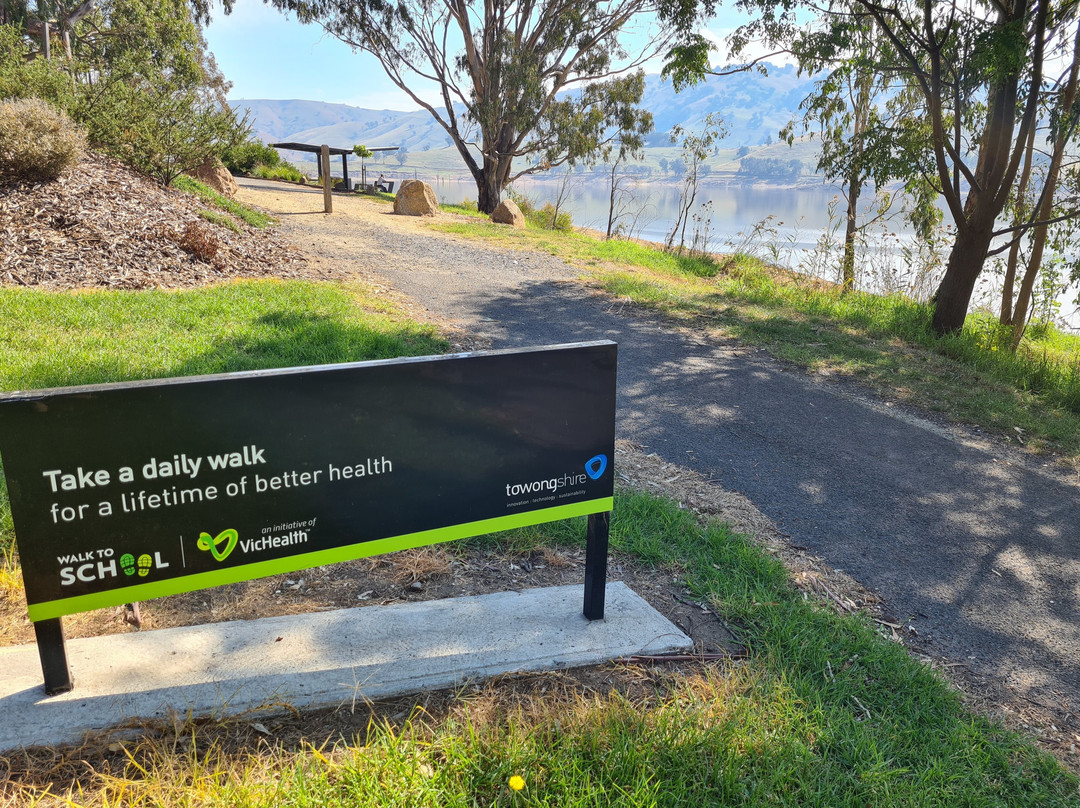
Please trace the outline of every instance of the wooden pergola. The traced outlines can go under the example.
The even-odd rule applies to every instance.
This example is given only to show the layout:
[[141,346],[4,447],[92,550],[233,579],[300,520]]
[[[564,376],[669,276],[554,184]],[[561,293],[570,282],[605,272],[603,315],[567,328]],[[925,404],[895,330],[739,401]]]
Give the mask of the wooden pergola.
[[[292,150],[316,154],[316,162],[318,169],[320,182],[322,178],[322,165],[319,157],[323,146],[295,142],[269,143],[272,148]],[[340,155],[342,160],[343,180],[346,188],[349,188],[349,180],[347,158],[354,153],[352,148],[327,147],[330,155],[335,156]],[[366,147],[372,152],[395,151],[400,147]],[[362,177],[362,182],[366,179]]]

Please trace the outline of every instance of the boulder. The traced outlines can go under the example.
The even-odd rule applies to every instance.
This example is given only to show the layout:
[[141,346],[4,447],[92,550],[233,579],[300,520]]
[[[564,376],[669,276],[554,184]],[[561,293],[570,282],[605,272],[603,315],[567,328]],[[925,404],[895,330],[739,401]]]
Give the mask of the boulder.
[[231,174],[218,157],[212,157],[207,159],[192,173],[195,178],[226,197],[232,197],[238,192],[238,186]]
[[438,201],[434,191],[427,183],[417,180],[405,180],[400,187],[394,201],[394,213],[415,216],[435,216],[439,210]]
[[508,224],[518,229],[523,229],[526,225],[524,216],[517,204],[512,199],[508,199],[500,202],[492,213],[490,217],[493,222],[503,224]]

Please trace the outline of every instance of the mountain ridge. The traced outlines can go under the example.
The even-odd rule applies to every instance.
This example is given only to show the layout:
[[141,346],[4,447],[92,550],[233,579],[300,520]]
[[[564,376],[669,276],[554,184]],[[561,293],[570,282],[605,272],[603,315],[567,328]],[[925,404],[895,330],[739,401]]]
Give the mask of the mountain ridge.
[[[814,79],[799,76],[795,66],[766,65],[767,74],[752,70],[729,76],[711,77],[678,93],[657,74],[647,74],[642,106],[654,113],[655,131],[650,141],[664,138],[676,124],[690,130],[710,112],[719,113],[728,127],[728,136],[723,145],[734,147],[761,145],[776,137],[780,129],[799,114],[799,104],[813,88]],[[410,152],[447,146],[447,134],[425,110],[402,111],[359,107],[346,104],[298,99],[229,99],[234,108],[249,110],[255,136],[266,141],[301,140],[301,136],[321,142],[320,138],[336,141],[331,145],[349,145],[360,142],[370,145],[405,145]]]
[[[715,169],[730,177],[740,172],[740,160],[753,149],[756,157],[777,161],[799,160],[802,173],[815,173],[816,148],[799,148],[790,155],[771,147],[764,156],[759,150],[777,142],[779,131],[799,115],[799,104],[813,89],[814,79],[800,75],[794,66],[767,65],[764,73],[754,70],[723,77],[713,76],[679,93],[657,74],[648,74],[641,106],[653,112],[655,131],[648,137],[645,164],[658,167],[678,156],[668,134],[677,125],[693,131],[709,113],[720,113],[727,133],[712,161]],[[409,167],[445,174],[468,173],[448,135],[426,110],[403,111],[358,107],[345,104],[299,99],[230,99],[235,109],[247,110],[254,136],[268,143],[291,141],[348,148],[360,142],[370,147],[394,146],[402,150],[395,155],[378,155],[381,161],[407,161]],[[291,152],[285,156],[306,170],[315,167],[309,156]]]

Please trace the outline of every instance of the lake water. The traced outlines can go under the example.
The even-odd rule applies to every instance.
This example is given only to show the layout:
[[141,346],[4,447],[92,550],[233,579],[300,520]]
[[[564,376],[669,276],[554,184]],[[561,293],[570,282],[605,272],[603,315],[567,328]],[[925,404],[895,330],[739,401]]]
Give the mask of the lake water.
[[[796,234],[805,247],[812,247],[817,239],[817,234],[829,224],[829,204],[837,195],[836,190],[823,187],[815,188],[785,189],[761,187],[728,186],[724,187],[704,187],[699,191],[700,201],[694,207],[696,212],[706,201],[712,203],[709,213],[711,242],[716,250],[770,217],[785,233]],[[672,184],[639,184],[628,187],[630,197],[623,202],[625,214],[620,221],[628,228],[633,228],[633,237],[663,242],[677,215],[680,189]],[[564,206],[571,214],[575,225],[606,231],[609,200],[606,178],[601,175],[584,174],[583,180],[569,190]],[[547,181],[518,182],[513,188],[538,206],[555,202],[559,190],[557,182]],[[441,202],[459,203],[468,198],[476,200],[476,184],[459,181],[437,181],[433,187]],[[692,230],[692,222],[687,229],[688,241]]]
[[[697,216],[686,225],[686,244],[692,244],[695,228],[705,250],[720,252],[742,251],[826,280],[838,281],[846,205],[836,189],[826,186],[786,188],[759,186],[702,186],[692,211]],[[928,299],[940,281],[945,256],[918,250],[918,243],[899,215],[868,228],[857,258],[859,288],[875,292],[901,292],[921,300]],[[675,184],[645,183],[629,185],[621,206],[624,214],[620,221],[631,236],[663,243],[678,216],[679,188]],[[609,201],[606,176],[586,172],[566,193],[561,208],[569,212],[575,225],[606,231]],[[555,201],[560,191],[558,181],[519,181],[513,188],[538,207]],[[1001,274],[988,267],[980,280],[972,304],[998,311]],[[431,184],[441,202],[456,203],[476,198],[476,185],[470,181],[437,180]],[[1077,307],[1078,288],[1068,288],[1058,296],[1060,325],[1080,330],[1080,311]]]

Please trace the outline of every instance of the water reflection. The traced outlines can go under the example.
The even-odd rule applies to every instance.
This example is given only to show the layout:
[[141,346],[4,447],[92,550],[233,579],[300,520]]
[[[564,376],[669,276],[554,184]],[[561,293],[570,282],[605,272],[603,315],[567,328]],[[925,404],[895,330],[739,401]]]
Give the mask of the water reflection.
[[[718,252],[742,251],[829,281],[838,281],[845,209],[845,204],[837,189],[826,186],[796,187],[702,185],[693,209],[697,217],[686,225],[686,243],[692,243],[696,232],[700,248]],[[879,293],[903,293],[922,300],[928,299],[940,280],[944,257],[918,253],[918,242],[900,215],[871,227],[860,250],[858,288]],[[603,231],[607,228],[609,201],[607,178],[601,174],[586,173],[575,179],[569,190],[561,190],[558,180],[519,181],[514,189],[538,206],[555,202],[561,192],[565,196],[560,207],[569,212],[576,225]],[[669,181],[629,184],[619,221],[627,235],[663,243],[678,216],[679,186]],[[989,269],[983,273],[973,297],[973,306],[996,311],[1000,294],[1000,275]],[[476,198],[476,185],[471,181],[435,180],[432,184],[441,202],[454,203]],[[1080,310],[1076,309],[1077,288],[1068,288],[1059,295],[1061,325],[1074,329],[1080,328]]]

